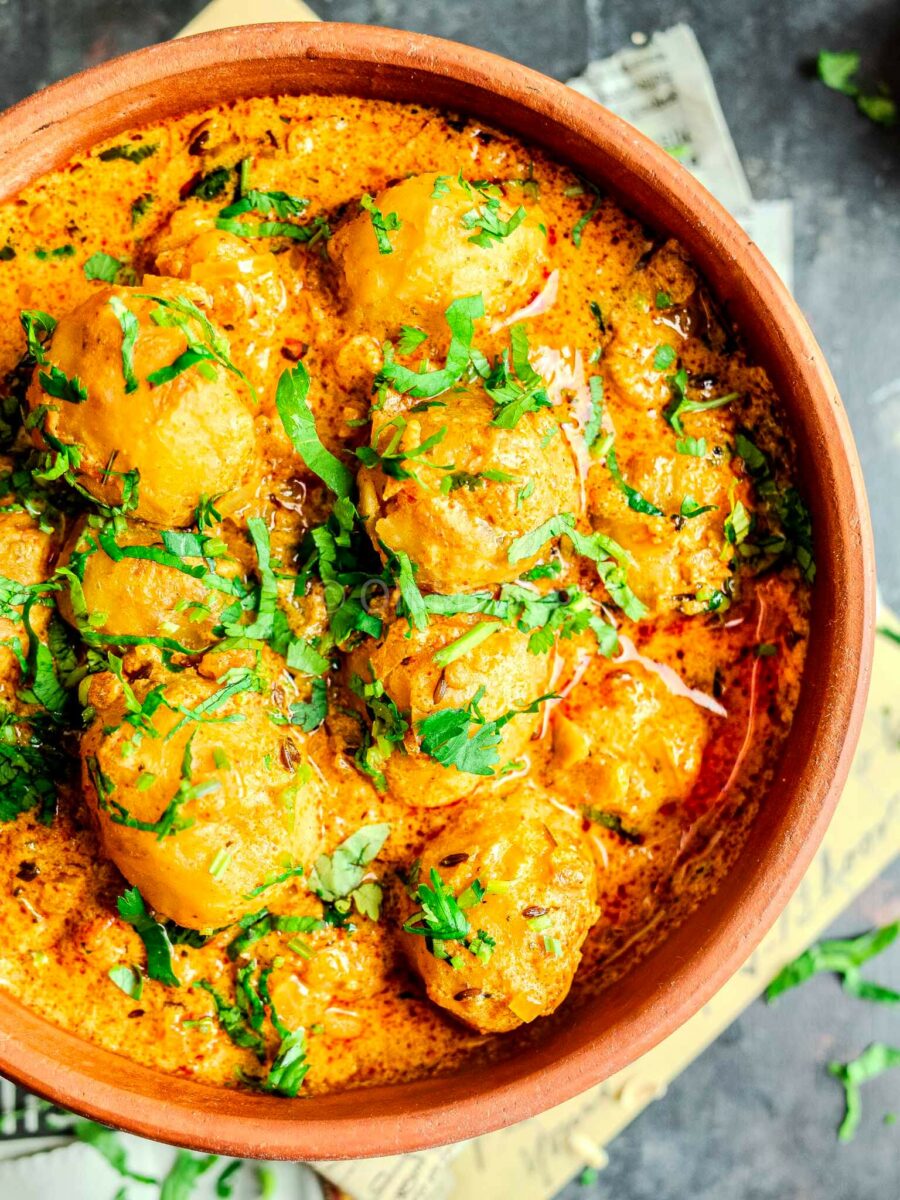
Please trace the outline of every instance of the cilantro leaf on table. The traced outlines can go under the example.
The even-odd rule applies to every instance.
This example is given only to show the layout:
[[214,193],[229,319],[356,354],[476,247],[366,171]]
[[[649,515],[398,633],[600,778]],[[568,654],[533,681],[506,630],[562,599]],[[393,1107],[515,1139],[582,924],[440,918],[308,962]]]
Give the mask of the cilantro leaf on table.
[[840,977],[844,990],[857,998],[890,1004],[900,1004],[900,993],[860,978],[860,968],[871,959],[881,953],[895,941],[900,933],[900,921],[871,930],[855,938],[845,939],[826,939],[816,943],[783,968],[767,987],[765,997],[770,1003],[787,991],[802,984],[818,973],[833,973]]
[[863,1053],[855,1059],[845,1063],[829,1062],[828,1071],[842,1083],[845,1095],[845,1113],[838,1130],[838,1138],[842,1141],[850,1141],[855,1137],[862,1115],[860,1085],[891,1069],[900,1067],[900,1048],[877,1042],[869,1045]]

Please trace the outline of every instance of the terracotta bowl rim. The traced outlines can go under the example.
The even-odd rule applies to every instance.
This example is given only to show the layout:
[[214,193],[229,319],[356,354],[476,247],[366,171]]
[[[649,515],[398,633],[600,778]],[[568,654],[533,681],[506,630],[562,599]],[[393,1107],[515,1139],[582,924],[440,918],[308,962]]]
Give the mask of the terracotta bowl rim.
[[[718,294],[724,288],[753,330],[766,366],[779,372],[782,399],[807,436],[800,444],[802,474],[815,509],[819,571],[809,663],[801,697],[803,762],[775,776],[760,835],[765,853],[745,855],[731,890],[728,882],[633,970],[634,997],[609,1002],[604,1024],[558,1054],[552,1042],[480,1073],[351,1092],[298,1103],[215,1088],[140,1066],[51,1025],[0,990],[0,1071],[18,1083],[78,1113],[138,1134],[199,1150],[248,1157],[328,1160],[412,1151],[489,1132],[561,1103],[626,1066],[691,1017],[744,962],[790,898],[819,844],[846,778],[861,725],[871,666],[875,604],[873,543],[861,472],[848,422],[826,364],[795,302],[746,234],[685,169],[619,118],[558,82],[486,52],[424,35],[376,27],[322,23],[286,23],[229,29],[148,47],[61,81],[0,115],[0,193],[9,196],[87,144],[143,122],[141,117],[165,106],[166,85],[192,78],[197,98],[179,109],[202,108],[205,75],[256,72],[259,78],[289,78],[291,70],[358,73],[352,93],[388,94],[479,114],[479,103],[507,114],[485,118],[535,142],[551,135],[564,162],[578,155],[633,210],[659,220],[683,240]],[[287,88],[241,90],[237,81],[233,95],[263,95]],[[569,1026],[590,1026],[590,1013],[578,1010]],[[661,962],[666,972],[640,993]],[[433,99],[459,92],[460,105]],[[774,796],[783,777],[787,799]]]

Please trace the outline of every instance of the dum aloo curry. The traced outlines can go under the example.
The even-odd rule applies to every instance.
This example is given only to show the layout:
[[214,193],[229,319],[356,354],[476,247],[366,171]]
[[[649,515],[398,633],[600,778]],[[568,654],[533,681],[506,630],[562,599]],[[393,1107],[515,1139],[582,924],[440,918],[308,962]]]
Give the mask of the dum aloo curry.
[[137,130],[89,150],[0,207],[0,434],[0,877],[2,985],[33,1011],[135,1061],[198,1080],[295,1096],[420,1076],[515,1052],[581,1003],[591,1003],[727,872],[767,788],[799,693],[814,569],[809,517],[792,479],[793,450],[774,393],[678,244],[651,233],[595,186],[512,138],[455,115],[385,102],[303,96],[249,99]]

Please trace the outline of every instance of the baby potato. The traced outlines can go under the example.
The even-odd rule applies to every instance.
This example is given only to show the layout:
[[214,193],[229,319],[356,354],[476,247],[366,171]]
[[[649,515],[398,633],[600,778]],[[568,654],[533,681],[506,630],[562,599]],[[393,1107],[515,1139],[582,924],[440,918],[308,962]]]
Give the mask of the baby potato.
[[269,367],[282,316],[287,306],[287,293],[275,255],[236,235],[222,230],[198,227],[196,219],[190,224],[178,223],[179,211],[173,226],[160,242],[155,263],[161,274],[187,280],[203,288],[211,299],[211,313],[216,322],[229,332],[236,363],[261,383]]
[[[444,311],[452,300],[481,293],[487,317],[497,320],[521,307],[541,286],[547,257],[545,219],[538,205],[520,208],[520,194],[508,199],[501,186],[471,184],[454,176],[429,174],[412,177],[387,187],[375,197],[373,211],[360,211],[337,230],[328,247],[339,272],[341,293],[352,318],[367,332],[390,337],[405,323],[442,336],[445,330]],[[379,231],[375,222],[383,222],[387,229]]]
[[[450,823],[422,852],[418,901],[409,902],[404,940],[411,962],[423,980],[429,999],[481,1033],[505,1032],[553,1012],[567,995],[581,957],[581,947],[598,914],[594,902],[595,876],[592,858],[584,842],[560,824],[560,813],[531,791],[470,808]],[[465,930],[451,941],[408,931],[429,926],[420,906],[429,899],[423,888],[436,890],[454,899]]]
[[[418,413],[403,409],[395,397],[373,419],[372,446],[382,454],[391,453],[386,474],[385,460],[359,470],[359,508],[375,546],[406,553],[418,567],[417,580],[425,588],[450,593],[513,580],[549,551],[545,544],[536,556],[510,562],[510,547],[515,540],[562,511],[578,515],[581,504],[578,471],[572,451],[551,409],[525,413],[511,430],[492,424],[493,403],[480,388],[447,395],[445,407],[430,407]],[[430,438],[441,439],[423,455],[413,453]],[[397,471],[393,455],[407,455]]]
[[[224,334],[174,305],[207,303],[205,293],[189,285],[154,279],[151,288],[103,287],[59,321],[45,354],[46,362],[37,364],[26,398],[36,421],[36,443],[55,449],[67,446],[75,479],[97,499],[108,504],[122,503],[127,473],[139,471],[136,517],[165,526],[188,526],[201,496],[226,496],[249,478],[255,457],[254,424],[235,378],[217,358],[203,358],[187,366],[181,357],[190,347],[205,355],[214,339],[225,355]],[[151,376],[174,366],[178,372],[171,378],[151,382]],[[62,376],[79,383],[62,386]]]
[[697,780],[710,731],[709,720],[717,720],[687,697],[668,690],[661,678],[638,661],[621,664],[597,656],[580,683],[552,714],[553,749],[549,777],[559,796],[580,810],[585,803],[597,808],[638,835],[645,833],[662,804],[686,800]]
[[616,464],[623,481],[662,512],[662,516],[636,511],[606,465],[593,465],[588,478],[588,509],[592,525],[624,546],[633,560],[628,567],[628,583],[654,616],[679,609],[691,615],[720,605],[732,578],[733,550],[725,535],[725,522],[732,510],[731,492],[738,501],[737,480],[729,468],[727,454],[714,452],[702,456],[660,451],[635,441],[624,441]]
[[[166,637],[194,652],[210,645],[219,613],[233,597],[176,568],[147,558],[125,557],[116,560],[104,549],[99,531],[84,518],[75,526],[63,550],[62,563],[80,577],[81,587],[71,582],[59,595],[59,613],[77,629],[90,616],[90,631],[110,636]],[[164,552],[158,528],[136,522],[128,522],[111,538],[120,548],[151,547]],[[223,585],[238,572],[237,564],[230,558],[217,563],[215,572],[223,577]],[[202,558],[169,556],[190,568],[208,570]]]
[[[87,701],[95,715],[81,742],[84,794],[98,830],[103,851],[156,910],[187,928],[212,929],[227,925],[262,903],[250,893],[294,864],[309,866],[320,850],[320,815],[324,786],[310,756],[310,740],[291,725],[276,725],[271,718],[278,711],[270,680],[254,670],[255,656],[243,651],[247,666],[235,665],[235,655],[207,654],[197,668],[170,674],[143,653],[126,657],[124,684],[112,673],[98,674],[91,682]],[[285,885],[275,885],[265,891],[266,902],[277,900]]]
[[[551,655],[530,653],[527,635],[498,621],[481,622],[477,616],[434,617],[425,630],[412,629],[404,619],[393,622],[379,641],[367,640],[347,657],[347,674],[361,707],[360,693],[368,685],[369,715],[375,714],[376,756],[379,739],[384,732],[384,718],[377,716],[381,694],[394,704],[408,727],[381,766],[391,794],[411,806],[429,807],[453,803],[471,794],[486,776],[459,770],[452,762],[444,765],[423,750],[421,723],[447,709],[465,710],[481,692],[477,707],[486,722],[495,720],[511,712],[528,708],[548,690],[551,668]],[[540,712],[521,712],[501,727],[488,776],[525,751],[540,722]],[[494,627],[485,639],[478,641],[487,625]],[[473,643],[467,650],[460,639],[468,637]],[[452,660],[442,666],[440,654]]]

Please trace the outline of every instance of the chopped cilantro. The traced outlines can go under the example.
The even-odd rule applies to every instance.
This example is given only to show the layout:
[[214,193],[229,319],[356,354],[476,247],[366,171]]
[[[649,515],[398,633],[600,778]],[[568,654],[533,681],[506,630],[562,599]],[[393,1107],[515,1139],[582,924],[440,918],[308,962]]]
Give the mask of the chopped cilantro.
[[373,881],[365,882],[368,866],[379,854],[391,832],[391,825],[384,823],[361,827],[337,847],[331,854],[319,856],[310,874],[309,887],[324,903],[337,907],[339,913],[347,913],[351,900],[360,912],[378,920],[381,900],[381,886]]
[[121,350],[122,366],[126,393],[130,393],[136,390],[138,386],[134,363],[134,352],[139,332],[139,321],[118,296],[113,295],[108,302],[122,329],[122,343]]
[[679,437],[685,436],[681,418],[687,414],[708,411],[724,406],[737,398],[738,394],[733,392],[711,400],[699,401],[688,399],[686,391],[688,384],[687,372],[683,368],[667,378],[673,398],[664,411],[664,415],[671,427]]
[[136,198],[131,205],[131,223],[133,228],[146,215],[153,203],[155,198],[152,193],[146,192]]
[[701,458],[705,457],[707,452],[707,444],[705,438],[684,437],[680,439],[676,440],[675,447],[677,453],[690,456]]
[[380,209],[376,206],[374,198],[368,194],[364,194],[360,201],[360,208],[369,213],[377,244],[379,254],[384,255],[392,253],[393,249],[388,233],[398,230],[401,226],[400,216],[395,212],[382,213]]
[[626,826],[619,815],[590,805],[582,806],[582,813],[587,820],[615,833],[625,841],[638,845],[643,844],[644,836],[640,831]]
[[484,379],[485,392],[494,401],[495,409],[492,424],[505,429],[513,429],[524,414],[552,406],[543,380],[530,364],[528,336],[524,324],[515,324],[510,331],[510,355],[513,369],[511,373],[506,355],[499,357]]
[[444,646],[433,655],[433,660],[436,665],[443,668],[472,651],[494,634],[499,631],[502,626],[499,622],[480,622],[472,627],[458,638]]
[[313,472],[339,497],[349,496],[354,482],[352,472],[323,445],[316,429],[315,420],[307,401],[310,384],[310,377],[304,365],[299,362],[295,368],[284,371],[279,380],[276,393],[276,406],[283,425],[295,450],[306,465]]
[[655,297],[655,307],[659,310],[664,310],[673,306],[674,302],[671,296],[666,292],[662,290],[658,290]]
[[147,973],[150,979],[174,987],[180,986],[180,981],[174,972],[172,958],[172,945],[166,928],[149,915],[144,901],[138,889],[134,887],[126,891],[118,898],[117,907],[120,917],[133,927],[143,941],[147,955]]
[[245,894],[244,899],[254,899],[270,888],[280,884],[291,878],[303,875],[304,869],[301,865],[290,867],[275,875]]
[[73,404],[82,404],[88,399],[87,391],[83,383],[77,376],[69,377],[56,365],[48,364],[48,371],[39,371],[39,381],[43,390],[46,394]]
[[629,508],[634,511],[645,515],[658,516],[664,516],[662,510],[648,500],[638,491],[625,481],[618,466],[614,445],[609,445],[606,454],[606,465],[619,490],[624,494]]
[[418,372],[402,366],[395,361],[391,345],[386,345],[384,362],[375,380],[375,387],[386,385],[417,399],[431,399],[441,394],[460,381],[469,366],[474,332],[474,320],[484,317],[484,304],[480,294],[455,300],[448,306],[445,315],[452,336],[443,369]]
[[125,160],[134,164],[140,163],[157,152],[158,148],[157,144],[144,143],[136,145],[122,144],[111,147],[101,152],[98,156],[100,160],[105,162],[117,160]]
[[890,1069],[900,1067],[900,1048],[876,1042],[869,1045],[859,1057],[846,1063],[832,1062],[828,1064],[828,1071],[842,1083],[845,1094],[845,1113],[838,1131],[838,1140],[849,1141],[854,1138],[861,1119],[861,1102],[860,1085]]
[[717,507],[716,505],[700,505],[691,495],[685,495],[682,501],[679,512],[679,516],[685,520],[692,519],[710,511],[714,511]]
[[571,239],[576,248],[580,248],[582,241],[583,234],[589,223],[601,208],[603,200],[601,195],[594,186],[589,184],[588,186],[595,196],[589,208],[584,214],[576,223],[571,232]]
[[668,369],[675,361],[677,356],[674,348],[669,344],[665,343],[658,346],[655,352],[653,363],[653,369],[660,372]]
[[402,355],[410,355],[426,340],[428,335],[422,330],[412,326],[406,325],[401,325],[400,330],[400,336],[397,341],[396,346],[397,352]]
[[98,280],[111,284],[116,282],[120,272],[127,264],[103,252],[95,252],[84,262],[83,269],[85,279],[89,281]]
[[478,707],[486,691],[482,685],[476,692],[465,708],[448,708],[435,711],[419,722],[416,727],[421,741],[421,751],[448,769],[454,767],[458,772],[486,776],[494,775],[494,767],[499,760],[498,748],[503,728],[517,716],[538,711],[541,703],[550,698],[549,694],[541,696],[524,708],[511,710],[488,722]]
[[816,974],[824,972],[838,974],[845,991],[858,998],[888,1004],[900,1004],[900,993],[861,978],[859,973],[862,966],[872,958],[881,953],[895,941],[900,933],[900,921],[871,930],[855,938],[845,939],[827,939],[816,943],[781,970],[766,989],[765,996],[769,1003],[787,991],[802,984]]
[[110,968],[108,975],[111,981],[127,996],[135,1000],[139,1000],[143,990],[143,975],[138,968],[123,965]]
[[261,191],[251,188],[244,193],[241,198],[220,211],[219,217],[228,219],[250,212],[264,214],[273,214],[283,220],[301,214],[309,205],[309,201],[281,191]]
[[854,99],[860,112],[875,123],[887,126],[895,125],[897,116],[896,103],[884,86],[874,92],[861,90],[856,78],[860,64],[860,55],[856,52],[835,52],[821,51],[817,58],[817,71],[819,79],[828,87]]
[[234,168],[219,166],[204,175],[195,183],[191,186],[185,195],[205,200],[216,199],[229,186]]

